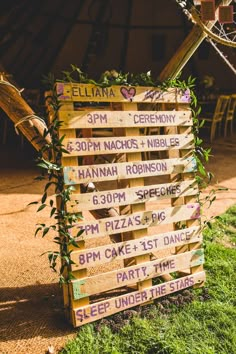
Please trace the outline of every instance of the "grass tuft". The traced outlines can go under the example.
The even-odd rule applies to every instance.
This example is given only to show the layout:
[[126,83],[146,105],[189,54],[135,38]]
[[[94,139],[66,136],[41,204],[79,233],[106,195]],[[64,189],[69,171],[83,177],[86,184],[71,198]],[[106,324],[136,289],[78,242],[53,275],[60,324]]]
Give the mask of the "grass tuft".
[[112,317],[94,324],[86,325],[79,329],[76,338],[70,341],[60,353],[65,354],[141,354],[223,354],[236,353],[236,253],[235,249],[236,237],[236,204],[213,223],[211,228],[206,229],[204,233],[205,263],[204,267],[207,273],[207,280],[204,288],[196,289],[191,292],[187,291],[186,299],[192,298],[178,306],[178,295],[172,298],[158,301],[155,306],[150,306],[138,312],[131,313],[122,325],[117,324]]

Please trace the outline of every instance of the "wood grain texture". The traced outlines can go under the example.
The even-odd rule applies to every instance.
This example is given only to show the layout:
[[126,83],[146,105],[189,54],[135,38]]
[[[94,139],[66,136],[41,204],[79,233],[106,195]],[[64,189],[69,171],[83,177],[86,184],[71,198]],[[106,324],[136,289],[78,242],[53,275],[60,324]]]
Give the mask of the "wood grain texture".
[[174,223],[185,220],[198,219],[200,216],[200,205],[197,203],[188,203],[190,204],[149,211],[134,211],[128,215],[122,215],[115,217],[104,218],[99,220],[93,221],[82,222],[76,225],[72,230],[72,233],[75,237],[77,233],[81,229],[85,231],[79,236],[78,240],[84,240],[93,238],[98,237],[108,236],[114,234],[118,232],[127,232],[144,229],[149,227],[153,227],[158,225],[162,225]]
[[113,289],[133,284],[133,283],[137,282],[141,283],[140,289],[144,289],[150,283],[152,287],[151,279],[162,275],[171,273],[191,267],[200,265],[204,263],[203,249],[199,249],[184,253],[150,261],[146,261],[143,255],[139,257],[143,257],[144,261],[137,264],[136,265],[118,269],[78,280],[71,280],[72,288],[75,288],[77,293],[74,295],[74,299],[81,298],[104,292]]
[[131,178],[150,177],[167,175],[175,173],[184,173],[196,171],[196,161],[193,156],[189,158],[181,158],[167,159],[129,162],[106,164],[101,164],[86,166],[66,166],[63,168],[64,174],[64,179],[66,184],[71,185],[83,183],[94,182],[117,180],[127,179]]
[[177,88],[172,88],[162,91],[158,87],[124,86],[111,86],[104,88],[94,85],[89,84],[69,83],[56,83],[57,94],[59,95],[61,101],[88,102],[110,102],[133,103],[146,103],[169,102],[186,102],[186,96],[183,91]]
[[108,128],[137,127],[144,127],[169,126],[188,125],[192,125],[191,112],[180,111],[176,112],[172,111],[118,111],[98,110],[94,109],[93,111],[63,111],[59,112],[59,120],[63,122],[61,128],[66,129],[95,128]]
[[[101,138],[65,138],[63,142],[66,150],[71,154],[69,155],[63,152],[63,157],[68,158],[71,156],[82,156],[111,154],[128,153],[138,153],[144,151],[163,151],[184,149],[188,149],[194,146],[194,138],[192,134],[161,135],[143,136],[139,136],[138,128],[132,128],[137,129],[135,133],[133,129],[132,135],[117,138],[113,137]],[[141,159],[137,160],[141,162]]]
[[194,243],[202,241],[201,227],[193,226],[195,227],[186,228],[182,230],[178,230],[166,232],[149,236],[142,237],[137,239],[114,243],[82,250],[74,250],[71,254],[71,259],[76,264],[72,264],[72,270],[80,269],[97,266],[98,265],[144,254],[154,253],[156,251],[173,248],[174,246]]
[[199,191],[198,186],[195,180],[188,180],[181,182],[169,183],[152,185],[148,186],[134,187],[105,191],[88,193],[84,194],[78,194],[75,192],[72,194],[70,200],[67,204],[67,208],[69,212],[79,212],[82,210],[92,210],[107,207],[121,206],[123,205],[143,203],[152,202],[164,199],[168,199],[187,196],[197,195]]
[[74,322],[76,326],[80,326],[84,324],[89,323],[135,306],[137,306],[149,301],[159,298],[193,286],[196,284],[200,284],[205,281],[205,272],[200,272],[195,274],[184,277],[153,286],[147,289],[142,290],[115,297],[86,306],[80,308],[74,309],[73,314],[74,318]]

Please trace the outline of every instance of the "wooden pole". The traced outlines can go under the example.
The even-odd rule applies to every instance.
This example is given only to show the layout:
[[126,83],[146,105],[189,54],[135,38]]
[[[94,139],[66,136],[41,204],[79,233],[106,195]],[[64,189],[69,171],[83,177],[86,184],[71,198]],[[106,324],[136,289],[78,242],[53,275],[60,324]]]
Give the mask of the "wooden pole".
[[[38,152],[45,144],[52,142],[49,133],[44,139],[43,134],[47,126],[40,117],[34,117],[35,113],[23,98],[17,88],[13,85],[4,80],[0,80],[0,106],[16,126],[18,123],[17,127]],[[116,216],[119,215],[115,208],[105,208],[91,211],[91,214],[97,219]],[[91,192],[91,188],[92,190],[97,191],[96,185],[90,182],[88,191],[87,184],[83,184],[82,187],[83,192]],[[112,240],[115,242],[120,239],[120,234],[112,235]],[[33,116],[29,121],[23,121],[19,125],[20,120],[28,116]],[[39,139],[32,140],[35,136],[39,136]],[[46,160],[47,158],[46,152],[44,156]]]
[[[203,31],[196,23],[193,28],[189,34],[180,46],[176,52],[164,68],[159,76],[159,81],[164,81],[170,78],[174,79],[178,75],[189,60],[195,52],[207,35]],[[219,0],[216,4],[216,10],[221,5],[229,5],[231,2],[231,0]],[[212,29],[216,21],[210,21],[205,24],[208,29]],[[191,14],[191,9],[190,12]]]
[[[43,120],[38,118],[35,116],[35,113],[23,98],[17,88],[4,80],[0,80],[0,106],[7,115],[17,127],[27,139],[34,147],[37,151],[47,143],[50,143],[51,139],[49,135],[42,141],[37,143],[37,141],[43,139],[39,139],[31,140],[37,135],[36,130],[41,138],[44,132],[47,127]],[[29,122],[22,119],[28,116],[32,116]]]

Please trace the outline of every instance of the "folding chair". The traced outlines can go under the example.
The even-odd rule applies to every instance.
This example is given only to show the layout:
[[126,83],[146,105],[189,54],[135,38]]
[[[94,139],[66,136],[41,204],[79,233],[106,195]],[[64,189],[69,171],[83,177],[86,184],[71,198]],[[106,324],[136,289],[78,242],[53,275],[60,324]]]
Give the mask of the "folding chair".
[[225,117],[224,132],[224,139],[227,135],[227,132],[228,124],[230,124],[230,135],[234,134],[233,133],[233,120],[235,115],[236,109],[236,94],[234,94],[230,96],[230,100],[228,104]]
[[214,139],[216,135],[216,130],[218,125],[218,131],[220,136],[221,131],[221,127],[224,115],[225,115],[226,111],[227,104],[229,103],[230,97],[225,95],[220,95],[217,100],[214,112],[212,117],[207,116],[205,117],[199,117],[198,119],[202,121],[202,120],[206,121],[202,128],[203,129],[209,129],[210,131],[210,141],[211,143]]

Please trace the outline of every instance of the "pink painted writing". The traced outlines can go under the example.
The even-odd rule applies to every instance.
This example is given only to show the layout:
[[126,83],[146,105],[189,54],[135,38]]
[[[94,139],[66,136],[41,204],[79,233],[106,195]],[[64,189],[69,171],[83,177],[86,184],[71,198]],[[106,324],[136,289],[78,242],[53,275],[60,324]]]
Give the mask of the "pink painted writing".
[[126,201],[126,193],[124,192],[117,192],[111,193],[110,191],[110,193],[98,195],[94,195],[92,199],[92,200],[93,205],[97,205],[114,204],[120,203]]
[[[146,266],[140,266],[142,267],[120,271],[117,272],[116,279],[118,284],[125,281],[134,280],[144,279],[144,278],[149,276],[148,271],[148,267]],[[170,271],[176,268],[175,262],[172,258],[172,260],[162,261],[155,264],[153,264],[153,272],[156,273],[161,273]]]
[[153,89],[146,91],[145,94],[144,100],[146,99],[150,99],[155,101],[158,100],[164,99],[164,92]]
[[193,233],[187,229],[185,230],[174,231],[169,234],[164,234],[157,236],[150,237],[147,239],[142,239],[139,241],[135,240],[115,245],[109,245],[106,247],[98,248],[93,250],[83,251],[79,252],[76,261],[80,265],[87,266],[92,266],[98,263],[103,263],[111,261],[117,258],[125,258],[130,255],[135,255],[162,248],[166,246],[181,244],[190,240]]
[[146,149],[151,150],[160,149],[167,149],[173,147],[180,147],[180,141],[178,137],[159,138],[155,137],[151,138],[147,137],[142,138],[144,139],[138,140],[134,138],[127,139],[117,139],[104,141],[100,141],[94,138],[88,141],[81,139],[74,140],[72,141],[68,141],[66,145],[66,150],[71,153],[72,152],[94,152],[105,151],[109,152],[122,150],[126,151],[133,150],[137,150],[141,151]]
[[92,114],[88,113],[87,116],[87,121],[89,124],[96,125],[97,123],[106,124],[107,122],[107,114],[98,113],[94,113]]
[[181,278],[162,284],[157,285],[145,290],[137,291],[117,297],[113,299],[112,298],[106,301],[101,302],[78,309],[75,311],[76,320],[80,322],[89,322],[93,321],[97,318],[105,317],[109,315],[131,307],[136,306],[143,303],[166,295],[169,293],[173,293],[180,290],[193,286],[196,282],[194,276],[191,275]]

